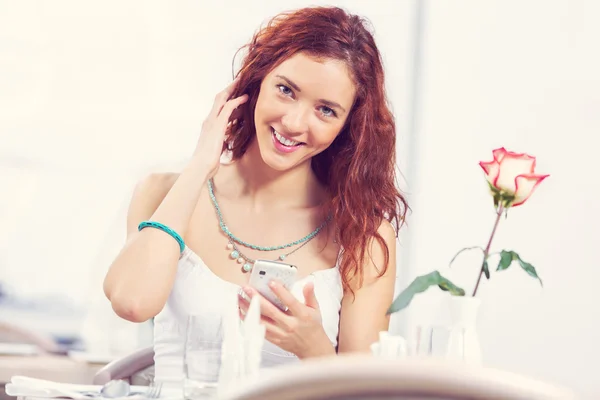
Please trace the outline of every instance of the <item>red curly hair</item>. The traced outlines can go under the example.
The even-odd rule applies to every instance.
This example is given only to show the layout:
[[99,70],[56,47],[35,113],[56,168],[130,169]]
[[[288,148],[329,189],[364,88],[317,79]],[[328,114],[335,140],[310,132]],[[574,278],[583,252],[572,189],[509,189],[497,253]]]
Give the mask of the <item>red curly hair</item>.
[[385,250],[385,263],[378,272],[380,276],[385,273],[389,259],[389,250],[378,230],[384,219],[391,222],[397,234],[409,206],[396,187],[395,174],[395,146],[396,132],[394,118],[387,104],[384,82],[384,72],[381,57],[371,33],[366,29],[364,19],[336,7],[315,7],[279,14],[255,34],[251,42],[242,48],[248,49],[238,73],[239,82],[232,98],[247,93],[250,100],[238,109],[232,118],[238,118],[238,123],[230,134],[231,140],[225,146],[231,150],[233,160],[241,158],[255,136],[254,112],[262,80],[268,73],[285,60],[300,52],[317,59],[330,59],[343,61],[351,72],[356,88],[356,97],[348,118],[340,133],[330,146],[311,160],[313,170],[319,180],[327,189],[331,199],[325,211],[332,216],[338,242],[344,250],[340,268],[344,289],[351,290],[349,281],[357,276],[360,287],[363,281],[363,265],[372,239],[377,240]]

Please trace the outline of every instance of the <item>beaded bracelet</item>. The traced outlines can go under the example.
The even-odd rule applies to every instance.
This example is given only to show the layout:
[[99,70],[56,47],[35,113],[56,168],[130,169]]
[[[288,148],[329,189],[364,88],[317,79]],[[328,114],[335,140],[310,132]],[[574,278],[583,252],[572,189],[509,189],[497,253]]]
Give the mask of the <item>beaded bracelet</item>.
[[180,252],[183,253],[185,246],[184,240],[182,238],[179,234],[170,228],[165,225],[158,222],[152,221],[142,221],[138,226],[138,232],[145,228],[150,227],[158,229],[163,231],[173,237],[178,243],[180,248]]

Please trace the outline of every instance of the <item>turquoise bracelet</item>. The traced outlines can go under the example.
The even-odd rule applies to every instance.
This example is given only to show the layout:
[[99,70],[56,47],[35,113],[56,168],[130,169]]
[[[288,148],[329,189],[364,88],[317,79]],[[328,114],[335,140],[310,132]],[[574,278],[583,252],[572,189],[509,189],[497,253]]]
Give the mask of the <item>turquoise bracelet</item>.
[[158,222],[152,221],[142,221],[138,226],[138,232],[145,228],[150,227],[158,229],[163,231],[173,237],[178,243],[180,248],[180,252],[183,253],[185,246],[184,240],[182,238],[179,234],[170,228],[165,225]]

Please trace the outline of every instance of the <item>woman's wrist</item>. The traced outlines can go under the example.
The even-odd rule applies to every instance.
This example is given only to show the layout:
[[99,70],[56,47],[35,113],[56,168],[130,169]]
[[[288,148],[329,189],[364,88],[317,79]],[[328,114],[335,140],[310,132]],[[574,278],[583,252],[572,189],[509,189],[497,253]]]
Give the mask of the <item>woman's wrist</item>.
[[195,181],[199,183],[203,186],[207,182],[209,178],[211,173],[212,167],[204,158],[199,155],[195,153],[185,167],[182,173],[186,175],[192,175]]
[[310,346],[301,354],[296,355],[301,359],[325,357],[337,355],[336,349],[332,344],[327,336],[323,330],[320,336],[319,340],[312,341]]

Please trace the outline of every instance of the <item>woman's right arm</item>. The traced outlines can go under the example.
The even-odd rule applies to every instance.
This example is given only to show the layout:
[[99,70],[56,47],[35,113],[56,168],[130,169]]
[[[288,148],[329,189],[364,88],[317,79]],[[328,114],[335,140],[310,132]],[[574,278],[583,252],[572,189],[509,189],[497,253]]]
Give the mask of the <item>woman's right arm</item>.
[[205,169],[193,160],[179,176],[172,174],[153,174],[141,181],[136,187],[130,205],[127,220],[127,242],[110,267],[104,282],[104,291],[116,314],[127,320],[135,322],[143,322],[156,315],[162,308],[166,302],[172,287],[180,254],[180,248],[176,240],[166,233],[158,229],[148,228],[138,231],[138,224],[145,220],[158,221],[176,231],[185,240],[187,227],[199,198],[202,187],[206,182],[208,175]]
[[161,230],[149,227],[138,231],[137,227],[143,220],[150,220],[162,223],[178,233],[185,240],[188,224],[197,205],[202,190],[208,179],[216,173],[228,123],[233,111],[249,98],[245,95],[228,100],[237,82],[235,81],[217,96],[210,114],[204,122],[196,150],[189,163],[179,175],[153,175],[139,183],[135,191],[130,205],[127,223],[127,239],[126,244],[110,266],[103,285],[105,294],[110,301],[114,312],[124,319],[135,322],[143,322],[155,316],[162,310],[172,289],[180,253],[179,245],[175,239]]

